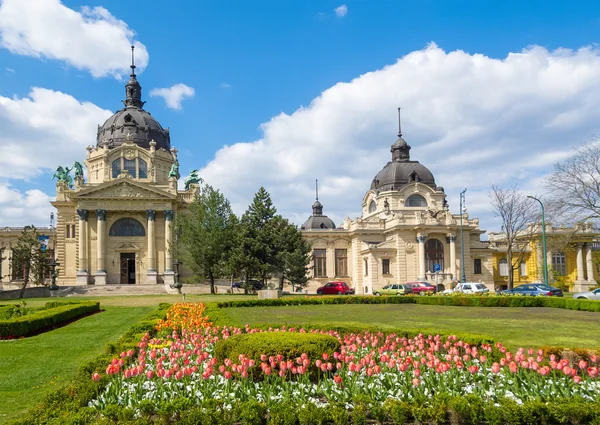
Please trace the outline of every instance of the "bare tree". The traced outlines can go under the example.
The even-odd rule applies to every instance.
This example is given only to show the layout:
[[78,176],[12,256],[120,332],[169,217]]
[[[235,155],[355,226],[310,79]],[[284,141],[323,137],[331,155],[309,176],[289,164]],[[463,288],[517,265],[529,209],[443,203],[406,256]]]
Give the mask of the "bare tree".
[[514,270],[519,267],[524,258],[533,236],[537,228],[535,224],[537,218],[536,209],[536,205],[523,194],[519,190],[517,185],[504,189],[496,185],[492,185],[492,190],[489,195],[492,204],[495,210],[495,215],[501,218],[502,222],[503,235],[507,249],[506,257],[508,269],[508,288],[512,290],[514,283]]
[[577,222],[600,218],[600,140],[596,140],[576,149],[573,156],[561,163],[556,164],[553,171],[546,179],[546,184],[548,191],[552,198],[552,203],[564,221]]

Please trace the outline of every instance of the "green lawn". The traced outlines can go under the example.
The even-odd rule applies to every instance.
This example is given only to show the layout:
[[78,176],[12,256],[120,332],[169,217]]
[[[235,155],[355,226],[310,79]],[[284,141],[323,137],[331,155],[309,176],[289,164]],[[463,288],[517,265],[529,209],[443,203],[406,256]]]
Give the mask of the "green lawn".
[[355,325],[366,324],[370,326],[391,327],[407,329],[434,329],[442,331],[464,332],[488,335],[511,348],[516,348],[521,346],[536,347],[547,345],[555,345],[573,347],[591,347],[598,348],[600,344],[600,313],[546,308],[506,308],[435,306],[408,304],[380,304],[378,305],[320,305],[276,307],[229,308],[225,310],[237,325],[254,324],[284,323],[298,325],[312,323],[326,324],[331,323],[343,323]]

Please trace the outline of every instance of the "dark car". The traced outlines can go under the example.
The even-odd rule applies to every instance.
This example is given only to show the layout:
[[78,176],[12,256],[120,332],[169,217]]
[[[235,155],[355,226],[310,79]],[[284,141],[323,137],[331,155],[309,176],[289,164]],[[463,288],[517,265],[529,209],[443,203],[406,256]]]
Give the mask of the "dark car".
[[337,281],[335,282],[330,282],[323,286],[317,289],[317,294],[320,295],[326,294],[347,295],[354,294],[355,290],[348,286],[346,282]]
[[435,292],[435,286],[427,282],[418,281],[416,282],[407,282],[406,285],[410,287],[413,291],[414,293],[419,295],[430,294]]
[[253,290],[258,290],[262,289],[264,285],[261,281],[254,279],[250,279],[246,282],[242,281],[233,283],[231,288],[247,288]]
[[512,288],[514,289],[505,290],[500,293],[503,295],[512,295],[535,296],[555,296],[562,297],[563,293],[561,289],[548,285],[541,283],[532,283],[530,284],[525,284]]

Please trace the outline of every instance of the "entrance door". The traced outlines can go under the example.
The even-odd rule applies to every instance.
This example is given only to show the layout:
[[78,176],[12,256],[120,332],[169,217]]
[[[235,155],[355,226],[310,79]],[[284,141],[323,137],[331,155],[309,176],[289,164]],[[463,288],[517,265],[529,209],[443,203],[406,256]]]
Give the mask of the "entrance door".
[[135,278],[136,274],[135,269],[135,253],[120,253],[120,265],[121,263],[120,276],[121,284],[135,284]]

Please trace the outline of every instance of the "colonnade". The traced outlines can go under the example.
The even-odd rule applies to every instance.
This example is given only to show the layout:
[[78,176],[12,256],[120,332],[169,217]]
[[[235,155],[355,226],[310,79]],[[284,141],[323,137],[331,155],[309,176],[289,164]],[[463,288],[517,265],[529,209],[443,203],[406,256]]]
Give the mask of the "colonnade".
[[[577,270],[577,276],[576,280],[581,282],[585,281],[590,282],[594,282],[594,274],[592,254],[592,243],[577,243],[577,254],[576,258]],[[585,261],[584,258],[584,247],[585,249]]]

